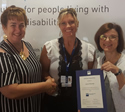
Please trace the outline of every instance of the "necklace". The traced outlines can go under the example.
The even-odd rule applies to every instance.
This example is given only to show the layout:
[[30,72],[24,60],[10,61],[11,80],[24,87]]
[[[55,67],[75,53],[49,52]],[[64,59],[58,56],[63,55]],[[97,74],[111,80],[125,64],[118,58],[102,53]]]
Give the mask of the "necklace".
[[8,42],[16,51],[21,57],[23,60],[26,60],[27,58],[24,52],[23,43],[21,40],[22,44],[22,48],[20,52],[19,52],[13,44],[7,39],[6,39]]
[[26,57],[24,52],[22,51],[21,50],[20,55],[23,60],[26,60],[27,57]]

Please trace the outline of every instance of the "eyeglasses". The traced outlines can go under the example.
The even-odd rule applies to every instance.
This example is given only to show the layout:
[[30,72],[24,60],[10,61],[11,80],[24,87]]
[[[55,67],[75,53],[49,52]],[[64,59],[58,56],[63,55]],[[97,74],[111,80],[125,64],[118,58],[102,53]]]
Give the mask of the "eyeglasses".
[[119,37],[115,35],[108,36],[102,35],[101,34],[100,39],[105,41],[108,37],[109,39],[109,40],[113,41],[117,38],[115,37]]

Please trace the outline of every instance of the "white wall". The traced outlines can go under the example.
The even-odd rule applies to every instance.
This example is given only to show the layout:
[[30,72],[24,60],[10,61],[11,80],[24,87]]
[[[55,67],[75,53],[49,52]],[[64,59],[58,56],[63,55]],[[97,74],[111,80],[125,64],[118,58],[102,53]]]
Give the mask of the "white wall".
[[[94,45],[95,45],[94,38],[94,36],[98,28],[103,24],[107,22],[114,22],[120,25],[123,29],[124,32],[125,30],[125,13],[124,15],[125,8],[124,3],[125,5],[125,0],[4,0],[0,1],[0,16],[5,5],[9,6],[11,5],[15,5],[23,8],[26,9],[27,15],[30,21],[27,30],[25,38],[25,40],[30,42],[34,48],[38,56],[40,54],[41,48],[46,41],[59,37],[59,33],[60,31],[57,25],[55,25],[57,21],[57,17],[60,10],[63,8],[71,7],[76,8],[76,10],[78,15],[79,23],[79,28],[77,33],[77,37],[81,39],[86,39],[91,43]],[[1,29],[1,25],[0,28],[0,37],[3,35]],[[43,24],[42,26],[42,20],[46,22],[46,24]],[[96,11],[92,11],[95,7]],[[37,24],[34,25],[34,20]],[[81,10],[82,8],[83,10],[83,11]]]

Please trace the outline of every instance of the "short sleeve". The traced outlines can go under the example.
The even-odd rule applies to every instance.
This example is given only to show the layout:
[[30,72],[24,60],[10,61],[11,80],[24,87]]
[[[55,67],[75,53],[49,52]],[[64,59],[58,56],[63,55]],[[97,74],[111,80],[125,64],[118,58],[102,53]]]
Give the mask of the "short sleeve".
[[49,41],[44,44],[46,48],[47,52],[47,55],[50,60],[52,56],[52,46],[50,41]]
[[18,82],[16,76],[16,74],[14,64],[12,59],[10,55],[6,53],[0,53],[0,87],[7,86],[5,85],[10,85]]
[[48,58],[52,61],[53,61],[59,57],[59,46],[58,39],[53,39],[55,40],[48,41],[43,45],[46,47],[47,53]]
[[94,58],[95,48],[92,44],[88,43],[88,61],[91,62],[95,59]]

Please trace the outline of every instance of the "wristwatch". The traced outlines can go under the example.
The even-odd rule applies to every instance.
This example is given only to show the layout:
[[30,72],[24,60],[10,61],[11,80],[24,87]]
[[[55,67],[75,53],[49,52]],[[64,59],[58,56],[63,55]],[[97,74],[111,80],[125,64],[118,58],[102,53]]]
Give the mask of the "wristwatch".
[[121,71],[123,70],[119,69],[118,73],[115,74],[115,76],[117,76],[123,72]]

